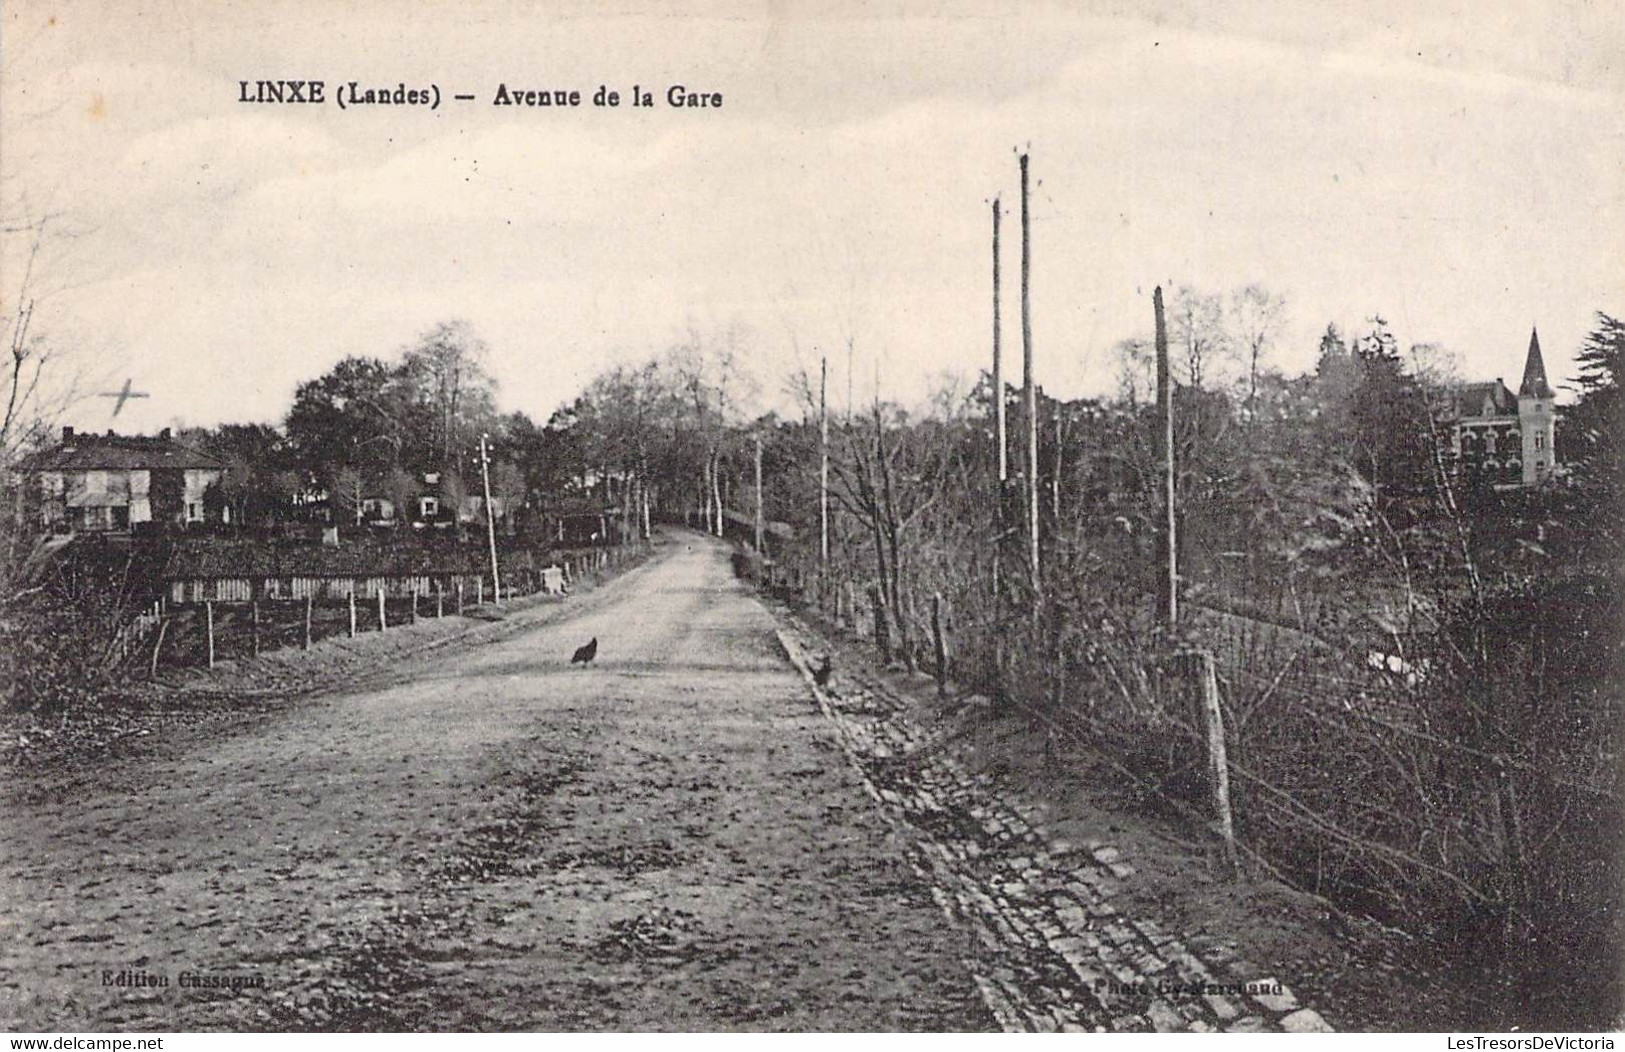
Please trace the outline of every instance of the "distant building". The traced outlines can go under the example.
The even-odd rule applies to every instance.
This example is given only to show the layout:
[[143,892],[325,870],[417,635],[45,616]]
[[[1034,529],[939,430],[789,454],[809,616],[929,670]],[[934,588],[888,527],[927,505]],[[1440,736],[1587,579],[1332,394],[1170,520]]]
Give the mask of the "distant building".
[[[466,493],[463,481],[455,475],[430,470],[392,479],[386,473],[359,481],[359,523],[382,527],[411,524],[415,528],[448,528],[458,524],[485,526],[485,508],[483,495]],[[493,516],[503,522],[510,513],[510,501],[502,496],[493,496],[491,501]]]
[[1557,465],[1555,450],[1555,394],[1548,382],[1537,333],[1532,330],[1522,380],[1516,395],[1498,378],[1491,382],[1464,384],[1456,389],[1454,401],[1455,417],[1450,423],[1450,446],[1464,477],[1479,479],[1500,487],[1535,486],[1550,476]]
[[[175,442],[166,428],[157,437],[81,434],[64,426],[60,445],[25,457],[19,466],[21,481],[17,496],[23,516],[36,526],[59,533],[130,531],[146,522],[178,527],[206,523],[210,513],[206,509],[205,492],[223,479],[228,466],[219,459]],[[216,513],[222,520],[230,514],[220,501]]]

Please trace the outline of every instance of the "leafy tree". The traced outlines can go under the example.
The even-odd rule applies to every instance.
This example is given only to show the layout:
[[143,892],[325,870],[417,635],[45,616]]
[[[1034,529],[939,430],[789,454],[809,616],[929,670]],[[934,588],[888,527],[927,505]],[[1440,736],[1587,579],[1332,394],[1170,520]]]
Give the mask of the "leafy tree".
[[1371,318],[1371,330],[1357,341],[1352,358],[1356,383],[1348,411],[1353,464],[1380,490],[1384,487],[1416,487],[1431,479],[1431,438],[1426,413],[1428,408],[1425,394],[1398,353],[1398,342],[1382,317]]
[[1625,476],[1625,399],[1621,396],[1620,379],[1625,370],[1625,322],[1598,311],[1596,325],[1587,336],[1577,357],[1581,372],[1573,381],[1580,389],[1579,399],[1559,417],[1559,446],[1563,459],[1571,464],[1577,479],[1601,492],[1617,493]]
[[1329,325],[1320,340],[1314,376],[1315,384],[1316,412],[1323,438],[1330,444],[1344,445],[1350,433],[1351,413],[1356,400],[1359,377],[1353,357],[1342,334],[1334,323]]
[[365,497],[365,486],[361,471],[346,464],[336,463],[323,466],[318,476],[322,486],[328,494],[328,502],[335,524],[360,524],[362,502]]
[[294,462],[318,478],[338,467],[379,468],[398,464],[405,441],[408,414],[393,383],[395,370],[377,358],[346,357],[320,378],[299,385],[285,424]]
[[293,496],[299,491],[296,474],[291,488],[288,481],[294,462],[286,439],[276,428],[262,424],[228,424],[209,430],[197,429],[177,435],[179,441],[220,458],[228,464],[226,475],[206,496],[211,519],[216,518],[222,509],[229,511],[230,521],[240,525],[263,526],[285,519],[291,515]]

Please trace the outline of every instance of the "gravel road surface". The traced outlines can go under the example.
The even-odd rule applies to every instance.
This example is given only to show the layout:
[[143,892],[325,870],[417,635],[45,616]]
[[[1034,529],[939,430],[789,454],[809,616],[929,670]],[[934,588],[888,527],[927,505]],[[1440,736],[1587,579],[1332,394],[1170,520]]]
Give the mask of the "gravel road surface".
[[[973,975],[974,938],[939,910],[900,827],[872,800],[802,676],[785,661],[770,614],[732,577],[722,544],[685,534],[639,568],[562,608],[512,614],[512,632],[404,659],[361,689],[298,699],[253,725],[200,730],[145,752],[46,776],[12,775],[0,798],[0,1030],[616,1029],[951,1030],[996,1028]],[[571,667],[569,654],[596,635],[600,650],[592,668]]]

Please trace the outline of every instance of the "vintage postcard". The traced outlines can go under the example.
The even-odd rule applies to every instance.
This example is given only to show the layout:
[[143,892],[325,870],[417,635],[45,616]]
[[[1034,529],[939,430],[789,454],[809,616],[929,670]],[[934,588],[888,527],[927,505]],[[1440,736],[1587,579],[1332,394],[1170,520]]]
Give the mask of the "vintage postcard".
[[1336,3],[710,3],[7,0],[0,21],[0,1028],[25,1035],[104,1034],[133,1042],[200,1032],[1277,1032],[1389,1032],[1561,1034],[1564,1048],[1608,1048],[1625,1015],[1624,700],[1625,8],[1578,0],[1435,7],[1389,0]]

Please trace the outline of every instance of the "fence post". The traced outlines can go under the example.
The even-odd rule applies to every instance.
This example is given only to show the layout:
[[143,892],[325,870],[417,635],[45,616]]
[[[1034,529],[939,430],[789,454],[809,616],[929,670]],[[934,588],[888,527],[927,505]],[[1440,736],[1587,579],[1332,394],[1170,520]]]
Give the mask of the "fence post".
[[382,583],[377,592],[378,608],[377,613],[378,619],[379,631],[383,632],[387,630],[386,608],[386,589]]
[[931,623],[933,635],[937,686],[938,698],[947,696],[948,661],[947,643],[942,623],[942,598],[940,592],[932,594]]
[[311,649],[313,638],[313,595],[306,594],[304,606],[303,617],[303,629],[302,646],[305,651]]
[[251,651],[253,656],[258,657],[261,650],[260,619],[260,607],[257,600],[251,600]]
[[212,669],[215,665],[214,605],[212,600],[205,600],[206,626],[207,667]]
[[1198,681],[1198,698],[1206,739],[1208,766],[1208,780],[1216,829],[1221,841],[1223,876],[1233,878],[1239,874],[1230,798],[1225,736],[1214,655],[1206,650],[1192,652]]
[[1495,785],[1496,803],[1503,849],[1502,865],[1507,889],[1507,899],[1503,923],[1503,961],[1508,974],[1521,978],[1528,964],[1527,949],[1530,940],[1525,914],[1530,898],[1525,851],[1525,840],[1516,788],[1503,757],[1497,756],[1492,762]]
[[348,597],[348,609],[349,615],[348,634],[349,638],[355,638],[357,634],[357,605],[353,579]]
[[457,616],[462,616],[464,609],[464,585],[460,576],[456,583],[455,590],[455,608]]
[[419,590],[415,582],[411,589],[411,605],[410,624],[417,625],[419,618],[418,602],[419,594]]
[[162,618],[159,623],[159,628],[157,634],[150,661],[149,678],[155,678],[160,652],[169,623],[169,618]]
[[435,583],[436,595],[436,619],[441,619],[444,615],[444,595],[443,582],[437,579]]

